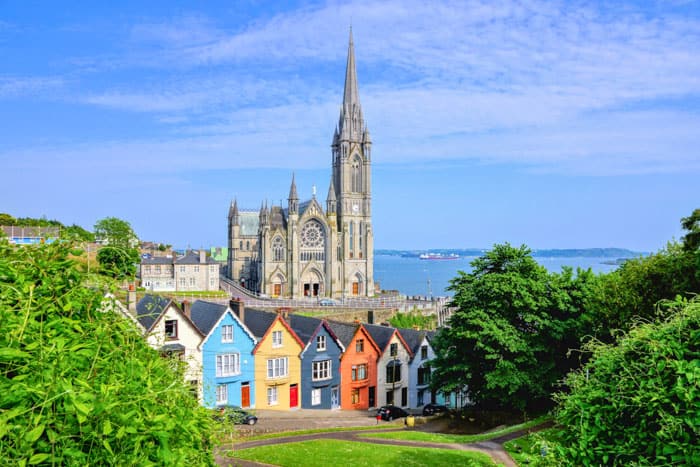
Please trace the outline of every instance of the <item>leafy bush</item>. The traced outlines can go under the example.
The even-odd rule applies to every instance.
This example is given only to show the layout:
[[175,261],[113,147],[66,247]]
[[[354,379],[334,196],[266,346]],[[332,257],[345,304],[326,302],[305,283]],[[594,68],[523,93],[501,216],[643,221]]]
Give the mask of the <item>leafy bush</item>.
[[84,276],[69,258],[69,248],[61,244],[16,248],[0,240],[0,426],[0,465],[47,464],[68,465],[213,465],[210,431],[211,421],[205,409],[201,408],[170,361],[160,357],[122,316],[104,311],[102,291],[83,287]]
[[556,434],[560,441],[557,451],[564,462],[574,465],[700,465],[700,392],[698,388],[700,381],[700,301],[685,302],[679,299],[673,305],[674,311],[665,322],[642,324],[634,328],[614,345],[592,342],[586,348],[593,353],[590,360],[581,370],[569,375],[566,381],[571,390],[569,394],[560,393],[556,397],[559,403],[556,418],[562,429]]

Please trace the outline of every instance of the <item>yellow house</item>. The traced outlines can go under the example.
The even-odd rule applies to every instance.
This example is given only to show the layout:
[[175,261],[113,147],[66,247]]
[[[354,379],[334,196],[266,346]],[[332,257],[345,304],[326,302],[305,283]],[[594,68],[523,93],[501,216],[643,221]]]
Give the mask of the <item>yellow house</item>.
[[249,309],[244,312],[244,323],[256,334],[255,328],[264,333],[253,351],[255,363],[255,392],[256,408],[260,409],[281,410],[287,410],[300,407],[301,381],[301,363],[300,354],[303,349],[303,343],[280,314],[272,313]]

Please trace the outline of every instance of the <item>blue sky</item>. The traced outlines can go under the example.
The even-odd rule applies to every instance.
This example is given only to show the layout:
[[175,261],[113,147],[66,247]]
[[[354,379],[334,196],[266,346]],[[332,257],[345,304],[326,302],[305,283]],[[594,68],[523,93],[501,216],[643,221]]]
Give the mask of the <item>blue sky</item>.
[[287,196],[291,175],[295,172],[300,198],[310,198],[313,185],[324,200],[330,175],[330,145],[341,102],[349,24],[353,27],[361,101],[373,141],[373,211],[376,248],[488,247],[503,241],[539,248],[621,247],[652,252],[682,234],[678,221],[700,205],[700,3],[691,1],[607,2],[500,1],[276,2],[261,1],[181,2],[41,2],[0,0],[0,211],[17,216],[45,216],[91,228],[100,217],[115,216],[128,220],[142,239],[195,247],[225,244],[228,205],[236,197],[241,207],[258,209],[262,200],[277,204]]

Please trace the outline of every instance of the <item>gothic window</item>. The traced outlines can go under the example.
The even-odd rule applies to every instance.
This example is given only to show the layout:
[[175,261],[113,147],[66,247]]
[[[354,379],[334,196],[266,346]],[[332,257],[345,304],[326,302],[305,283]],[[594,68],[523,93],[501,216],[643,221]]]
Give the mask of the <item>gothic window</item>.
[[349,254],[350,258],[353,258],[354,254],[354,222],[350,222],[349,225],[349,240],[348,238],[349,244]]
[[355,157],[352,162],[351,169],[351,192],[362,192],[362,184],[361,167],[361,163],[359,157]]
[[359,226],[358,238],[359,246],[359,255],[358,253],[359,258],[363,258],[364,243],[363,242],[364,223],[360,221]]
[[274,238],[272,243],[273,261],[283,261],[285,256],[285,248],[284,243],[281,237],[278,236]]
[[300,259],[303,261],[325,261],[325,234],[324,229],[320,222],[312,219],[304,224],[301,231],[301,246]]

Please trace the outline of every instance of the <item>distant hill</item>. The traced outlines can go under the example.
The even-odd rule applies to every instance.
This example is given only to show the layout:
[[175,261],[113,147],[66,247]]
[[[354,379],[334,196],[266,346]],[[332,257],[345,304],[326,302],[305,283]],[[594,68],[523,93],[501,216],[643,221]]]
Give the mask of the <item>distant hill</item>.
[[[532,257],[582,257],[613,258],[617,259],[626,258],[632,258],[649,255],[645,252],[636,252],[631,250],[620,248],[588,248],[584,249],[543,249],[533,250]],[[440,249],[418,250],[403,250],[381,249],[376,249],[374,254],[407,257],[417,257],[422,254],[427,253],[438,253],[446,255],[455,254],[468,257],[482,256],[488,249],[473,249]]]
[[82,241],[94,241],[94,235],[82,227],[75,224],[67,226],[59,221],[42,218],[38,218],[22,217],[16,218],[9,214],[5,213],[0,213],[0,226],[33,227],[55,227],[59,229],[59,237],[65,239],[76,239]]

